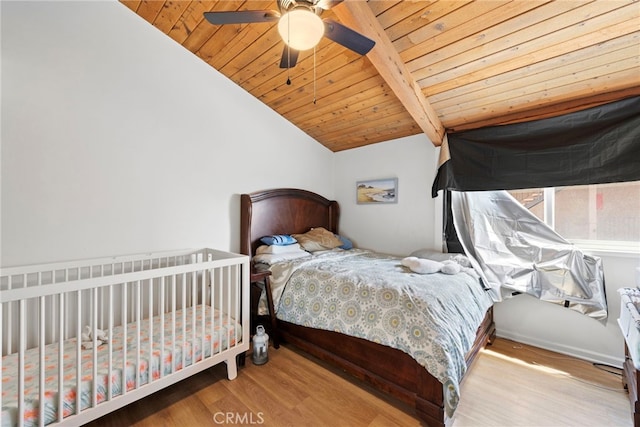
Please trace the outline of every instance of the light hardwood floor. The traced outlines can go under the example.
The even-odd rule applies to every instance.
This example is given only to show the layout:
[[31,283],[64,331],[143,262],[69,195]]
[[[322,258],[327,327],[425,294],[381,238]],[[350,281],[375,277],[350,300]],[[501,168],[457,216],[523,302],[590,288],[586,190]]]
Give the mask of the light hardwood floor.
[[[374,390],[317,360],[297,351],[294,347],[282,346],[277,350],[270,348],[268,364],[254,366],[249,358],[235,381],[227,381],[225,365],[215,367],[95,421],[89,426],[205,426],[228,425],[304,426],[420,426],[410,409],[401,403],[387,399]],[[594,366],[590,363],[499,338],[482,352],[463,382],[461,400],[451,426],[632,426],[629,400],[621,382],[620,371],[614,368]]]

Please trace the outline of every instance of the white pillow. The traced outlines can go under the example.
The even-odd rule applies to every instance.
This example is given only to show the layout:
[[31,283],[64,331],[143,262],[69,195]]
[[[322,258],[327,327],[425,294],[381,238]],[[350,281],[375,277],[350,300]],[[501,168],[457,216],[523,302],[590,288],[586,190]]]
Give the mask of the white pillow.
[[416,273],[423,274],[431,274],[439,272],[451,275],[459,273],[461,270],[461,266],[452,260],[446,260],[442,262],[429,259],[425,259],[413,257],[406,257],[401,262],[401,264]]
[[310,253],[302,250],[295,252],[282,253],[278,254],[261,254],[253,256],[253,262],[258,263],[270,265],[274,263],[292,260],[312,255]]
[[256,254],[276,254],[297,252],[302,250],[300,244],[295,243],[288,245],[263,245],[259,246],[256,250]]
[[404,258],[401,262],[402,265],[410,269],[414,272],[421,274],[432,274],[440,271],[444,264],[440,262],[432,260],[418,258],[413,256]]
[[450,260],[454,261],[463,267],[471,267],[471,263],[468,258],[464,254],[456,253],[445,253],[441,252],[431,249],[420,249],[415,251],[410,254],[411,257],[415,257],[423,259],[428,259],[441,262],[445,261]]

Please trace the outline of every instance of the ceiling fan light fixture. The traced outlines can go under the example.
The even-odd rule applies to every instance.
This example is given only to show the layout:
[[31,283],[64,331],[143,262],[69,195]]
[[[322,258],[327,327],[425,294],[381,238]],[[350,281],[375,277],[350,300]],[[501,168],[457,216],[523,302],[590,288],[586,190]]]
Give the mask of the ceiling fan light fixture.
[[316,46],[323,37],[325,28],[322,19],[311,10],[304,8],[298,8],[285,13],[280,19],[278,23],[278,31],[284,41],[293,49],[300,51],[308,50]]

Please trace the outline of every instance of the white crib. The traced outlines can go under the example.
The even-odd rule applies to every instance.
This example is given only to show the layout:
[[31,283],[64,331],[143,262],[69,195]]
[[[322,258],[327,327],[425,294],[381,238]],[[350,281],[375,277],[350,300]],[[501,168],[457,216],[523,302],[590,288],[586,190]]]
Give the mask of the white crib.
[[249,257],[208,249],[199,249],[86,260],[42,265],[2,268],[0,272],[0,388],[1,426],[81,425],[221,362],[226,362],[229,380],[237,376],[236,357],[249,349]]

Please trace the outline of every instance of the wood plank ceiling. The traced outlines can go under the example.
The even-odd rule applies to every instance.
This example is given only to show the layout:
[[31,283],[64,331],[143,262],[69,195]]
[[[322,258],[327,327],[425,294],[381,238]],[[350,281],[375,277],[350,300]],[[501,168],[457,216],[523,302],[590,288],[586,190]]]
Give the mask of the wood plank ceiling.
[[324,37],[316,49],[315,62],[313,50],[301,52],[297,65],[288,72],[278,67],[284,46],[275,23],[262,23],[215,26],[203,19],[204,11],[277,10],[276,1],[154,1],[120,0],[123,4],[334,152],[424,132],[435,145],[440,145],[444,133],[548,117],[640,94],[640,4],[637,0],[481,1],[345,1],[324,12],[321,17],[333,19],[375,40],[377,45],[364,58]]

